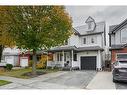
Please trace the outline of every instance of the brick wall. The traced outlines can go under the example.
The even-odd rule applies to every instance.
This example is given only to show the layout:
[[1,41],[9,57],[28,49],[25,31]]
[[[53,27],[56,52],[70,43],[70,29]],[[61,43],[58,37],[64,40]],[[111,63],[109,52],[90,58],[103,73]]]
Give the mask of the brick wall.
[[111,53],[111,62],[113,62],[117,60],[116,58],[116,54],[119,53],[127,53],[127,48],[123,48],[125,49],[116,50],[112,50]]

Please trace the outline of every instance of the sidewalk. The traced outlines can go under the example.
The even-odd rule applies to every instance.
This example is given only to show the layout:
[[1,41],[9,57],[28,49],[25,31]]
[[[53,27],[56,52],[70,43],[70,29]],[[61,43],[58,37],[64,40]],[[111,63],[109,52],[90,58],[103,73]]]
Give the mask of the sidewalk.
[[117,89],[115,87],[115,83],[112,82],[112,72],[98,72],[97,74],[93,79],[88,85],[86,88],[87,89]]

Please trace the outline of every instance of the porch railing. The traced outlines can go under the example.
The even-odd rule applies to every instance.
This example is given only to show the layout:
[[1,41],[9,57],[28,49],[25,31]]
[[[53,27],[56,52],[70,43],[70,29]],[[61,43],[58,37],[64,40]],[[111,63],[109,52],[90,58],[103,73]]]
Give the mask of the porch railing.
[[63,65],[62,61],[48,61],[47,64],[47,66],[52,67],[64,67],[64,63]]

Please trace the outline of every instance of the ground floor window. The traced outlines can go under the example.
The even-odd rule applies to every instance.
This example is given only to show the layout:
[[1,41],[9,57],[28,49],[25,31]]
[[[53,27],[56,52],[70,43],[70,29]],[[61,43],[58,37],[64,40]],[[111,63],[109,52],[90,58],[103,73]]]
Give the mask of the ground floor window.
[[62,61],[62,53],[57,53],[57,61]]

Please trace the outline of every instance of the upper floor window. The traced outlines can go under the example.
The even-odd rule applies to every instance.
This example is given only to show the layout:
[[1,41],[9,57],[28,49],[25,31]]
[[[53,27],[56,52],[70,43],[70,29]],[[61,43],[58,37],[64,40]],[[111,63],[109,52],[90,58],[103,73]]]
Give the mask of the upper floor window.
[[83,38],[83,44],[86,44],[86,38]]
[[91,38],[91,43],[94,43],[94,38]]
[[127,28],[125,28],[121,30],[121,41],[122,43],[126,43],[127,41]]

